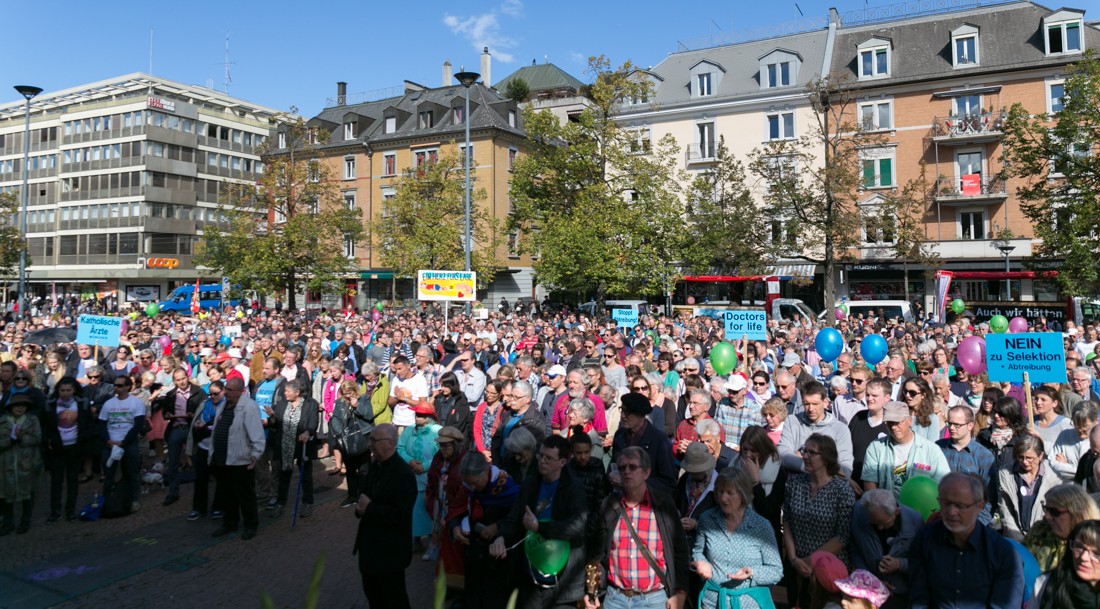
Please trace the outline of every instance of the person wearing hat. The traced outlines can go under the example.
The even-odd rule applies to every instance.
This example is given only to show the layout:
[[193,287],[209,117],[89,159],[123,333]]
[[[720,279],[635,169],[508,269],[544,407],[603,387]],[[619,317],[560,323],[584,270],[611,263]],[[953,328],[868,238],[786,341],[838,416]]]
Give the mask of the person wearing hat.
[[746,400],[748,385],[746,378],[743,373],[735,373],[730,375],[725,385],[727,400],[718,403],[715,409],[714,418],[722,427],[725,436],[724,443],[734,450],[739,450],[740,439],[745,430],[750,426],[764,426],[765,422],[760,411],[762,404],[754,400]]
[[890,589],[870,572],[862,569],[856,569],[846,578],[835,580],[834,584],[840,591],[842,595],[840,603],[842,609],[877,609],[886,606],[888,599],[892,599]]
[[785,353],[780,366],[790,373],[795,379],[799,389],[805,388],[806,384],[815,380],[812,375],[808,372],[801,358],[797,352],[793,350],[789,350]]
[[427,484],[427,470],[439,446],[435,441],[441,427],[436,420],[437,415],[434,406],[424,398],[413,406],[414,424],[403,429],[397,443],[397,450],[400,457],[407,463],[416,476],[417,486],[417,496],[413,511],[412,541],[420,543],[425,551],[424,560],[429,560],[427,536],[433,533],[433,522],[427,511],[425,501],[425,492]]
[[715,481],[719,475],[715,472],[716,460],[705,445],[697,441],[690,443],[680,464],[684,472],[679,478],[673,498],[681,518],[681,522],[687,535],[689,544],[694,545],[696,526],[701,516],[707,511],[717,506],[715,494]]
[[942,451],[935,443],[912,431],[912,416],[907,405],[899,401],[890,401],[884,406],[883,419],[887,429],[887,437],[876,440],[868,446],[861,475],[865,489],[881,488],[892,492],[897,496],[906,480],[915,476],[927,476],[938,482],[951,471]]
[[[32,406],[32,399],[24,394],[16,394],[8,401],[7,410],[0,418],[0,537],[15,531],[20,535],[29,531],[37,480],[43,469],[41,444],[43,440],[42,428],[38,416],[27,413]],[[16,530],[14,523],[14,504],[21,503],[20,522]]]
[[[244,361],[244,355],[241,349],[237,347],[232,347],[227,350],[229,357],[229,364],[233,370],[240,374],[246,385],[249,386],[251,372],[249,367]],[[227,378],[230,376],[227,373]]]
[[[617,461],[621,452],[628,447],[637,446],[644,450],[649,456],[652,466],[652,475],[649,479],[649,484],[654,490],[667,494],[673,494],[677,478],[677,470],[673,460],[672,447],[664,431],[652,425],[647,416],[654,410],[649,398],[639,393],[631,392],[621,396],[621,418],[619,427],[614,436],[612,446],[612,456]],[[621,476],[613,465],[609,477],[613,486],[621,486]]]
[[434,523],[433,543],[437,545],[449,588],[461,590],[464,586],[464,549],[450,534],[446,524],[450,521],[461,516],[467,510],[468,496],[459,472],[461,460],[465,456],[466,440],[464,433],[456,427],[447,426],[440,429],[435,440],[439,447],[432,459],[427,475],[427,484],[425,490],[425,503]]

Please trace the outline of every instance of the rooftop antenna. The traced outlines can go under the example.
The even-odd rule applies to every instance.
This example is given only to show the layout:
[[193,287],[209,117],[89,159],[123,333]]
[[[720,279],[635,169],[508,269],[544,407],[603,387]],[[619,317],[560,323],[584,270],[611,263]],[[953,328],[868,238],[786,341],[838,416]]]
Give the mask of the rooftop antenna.
[[230,72],[230,66],[236,62],[229,62],[229,33],[227,30],[225,41],[225,57],[224,68],[225,72],[224,77],[224,92],[228,94],[230,84],[232,83]]
[[798,11],[799,12],[801,17],[804,17],[804,13],[803,12],[797,3],[795,3],[795,6]]

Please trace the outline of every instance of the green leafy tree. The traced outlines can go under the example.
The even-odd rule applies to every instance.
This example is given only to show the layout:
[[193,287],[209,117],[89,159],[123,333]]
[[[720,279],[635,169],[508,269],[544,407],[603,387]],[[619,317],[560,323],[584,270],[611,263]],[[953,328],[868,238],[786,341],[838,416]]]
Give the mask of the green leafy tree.
[[[9,277],[14,277],[18,271],[20,252],[26,248],[26,242],[23,238],[20,228],[20,201],[15,192],[0,193],[0,218],[7,220],[0,223],[0,276]],[[28,252],[26,260],[28,269],[32,263]]]
[[1055,279],[1063,291],[1073,296],[1092,293],[1100,283],[1100,267],[1096,263],[1100,248],[1100,158],[1095,153],[1100,132],[1100,63],[1092,50],[1082,60],[1069,68],[1062,99],[1062,109],[1052,116],[1043,113],[1035,114],[1020,104],[1012,105],[1004,126],[1004,145],[1007,173],[1023,182],[1016,190],[1023,212],[1031,222],[1037,241],[1030,264],[1044,268],[1057,265],[1059,272]]
[[634,77],[635,68],[628,62],[615,69],[604,56],[589,59],[589,72],[595,79],[583,91],[590,103],[575,121],[560,122],[548,111],[534,112],[528,108],[523,118],[530,149],[514,166],[511,190],[514,206],[509,226],[527,229],[527,237],[522,241],[524,250],[538,257],[533,264],[539,281],[569,292],[593,292],[600,308],[608,294],[655,295],[668,291],[692,237],[685,229],[683,204],[676,166],[678,146],[670,135],[653,144],[615,121],[615,111],[627,100],[651,98],[651,85],[648,80]]
[[[450,154],[424,166],[406,170],[396,187],[395,197],[386,203],[386,209],[372,224],[373,239],[379,249],[381,265],[394,269],[395,276],[415,278],[419,269],[460,270],[465,269],[464,235],[465,231],[464,164],[460,154]],[[496,254],[502,243],[499,223],[489,211],[477,203],[486,199],[486,190],[479,189],[471,191],[471,232],[474,245],[471,255],[471,269],[477,272],[479,287],[487,286],[501,267]],[[476,174],[471,166],[471,182]]]
[[531,92],[528,83],[522,78],[515,78],[509,81],[505,89],[505,97],[514,101],[519,102],[526,101]]
[[265,170],[256,184],[232,184],[219,199],[220,222],[204,228],[204,246],[199,257],[200,263],[229,278],[246,290],[254,290],[265,295],[284,294],[289,307],[296,308],[296,295],[300,288],[323,292],[341,291],[343,280],[357,268],[357,261],[344,255],[344,241],[361,239],[364,231],[360,209],[347,209],[340,194],[337,181],[326,166],[316,160],[318,153],[313,142],[324,141],[328,134],[311,131],[298,116],[287,123],[286,148],[264,153]]

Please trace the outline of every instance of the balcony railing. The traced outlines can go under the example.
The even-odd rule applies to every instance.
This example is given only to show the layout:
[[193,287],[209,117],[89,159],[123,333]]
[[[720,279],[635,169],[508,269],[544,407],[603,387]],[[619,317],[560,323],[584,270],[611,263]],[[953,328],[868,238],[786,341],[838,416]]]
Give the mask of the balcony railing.
[[699,163],[712,162],[716,160],[716,149],[714,145],[702,146],[698,144],[689,144],[686,149],[686,159],[687,163]]
[[968,174],[966,175],[950,177],[942,176],[936,181],[935,194],[937,198],[999,198],[1007,195],[1006,182],[1002,176],[996,175],[991,177],[980,174]]
[[975,136],[1001,136],[1006,113],[1002,111],[955,115],[934,118],[932,128],[932,137],[937,138],[971,138]]

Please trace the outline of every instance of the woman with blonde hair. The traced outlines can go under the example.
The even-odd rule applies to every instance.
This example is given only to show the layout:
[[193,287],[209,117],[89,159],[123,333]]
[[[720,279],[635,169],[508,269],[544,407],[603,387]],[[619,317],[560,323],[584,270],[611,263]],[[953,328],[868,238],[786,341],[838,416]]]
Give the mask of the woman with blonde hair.
[[1066,540],[1074,527],[1086,520],[1100,520],[1100,507],[1088,494],[1083,487],[1075,484],[1067,483],[1049,489],[1042,504],[1043,518],[1034,525],[1025,537],[1023,542],[1039,563],[1041,570],[1045,573],[1057,568],[1065,549]]

